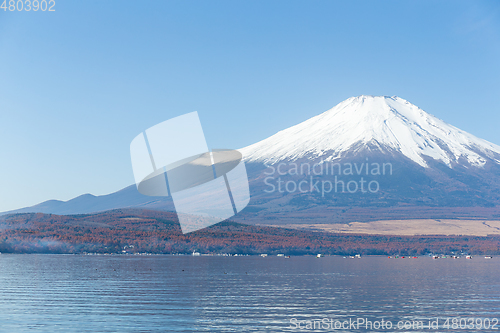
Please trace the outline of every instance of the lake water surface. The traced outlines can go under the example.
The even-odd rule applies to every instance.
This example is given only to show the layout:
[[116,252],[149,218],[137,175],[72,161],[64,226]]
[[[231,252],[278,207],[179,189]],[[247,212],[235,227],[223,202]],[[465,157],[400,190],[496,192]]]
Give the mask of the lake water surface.
[[[500,324],[494,326],[495,319],[500,319],[500,258],[486,259],[482,257],[434,260],[428,257],[413,259],[389,259],[385,257],[365,257],[358,259],[335,257],[317,258],[310,256],[288,258],[272,256],[267,257],[151,256],[22,255],[0,254],[0,332],[240,332],[356,332],[360,331],[417,332],[499,332]],[[367,329],[363,326],[353,327],[351,322],[363,320],[376,324],[391,322],[392,328]],[[396,326],[415,321],[417,325],[411,329]],[[436,319],[439,329],[431,325]],[[425,327],[418,326],[421,321]]]

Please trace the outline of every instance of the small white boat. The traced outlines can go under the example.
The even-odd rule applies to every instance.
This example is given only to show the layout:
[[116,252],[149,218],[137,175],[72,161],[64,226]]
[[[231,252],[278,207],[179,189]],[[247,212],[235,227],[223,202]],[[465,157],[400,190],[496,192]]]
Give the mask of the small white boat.
[[320,258],[324,256],[321,254],[317,254],[316,258]]
[[260,254],[261,257],[266,257],[269,255],[265,254]]
[[472,256],[471,255],[467,255],[466,258],[467,259],[472,259]]
[[284,257],[284,254],[277,254],[278,257]]
[[492,256],[485,256],[485,259],[492,259]]

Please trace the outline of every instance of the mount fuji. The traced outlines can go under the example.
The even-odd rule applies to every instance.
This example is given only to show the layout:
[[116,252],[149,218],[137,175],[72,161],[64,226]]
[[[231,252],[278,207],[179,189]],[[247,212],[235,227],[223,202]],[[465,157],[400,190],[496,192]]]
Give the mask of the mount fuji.
[[[347,99],[329,110],[250,146],[240,149],[247,168],[251,194],[250,205],[231,219],[241,222],[263,224],[342,223],[397,219],[449,219],[498,219],[500,215],[500,146],[476,137],[429,114],[402,98],[382,96],[359,96]],[[60,214],[81,214],[120,208],[142,208],[156,210],[174,210],[170,198],[144,196],[138,193],[134,185],[104,196],[83,195],[66,202],[51,200],[38,205],[4,213],[33,212]]]
[[[251,178],[252,200],[250,206],[240,218],[247,221],[257,220],[261,223],[301,223],[305,221],[327,223],[348,223],[354,221],[369,221],[381,219],[458,218],[500,218],[500,146],[476,137],[449,124],[429,114],[402,98],[382,96],[359,96],[347,99],[326,112],[282,131],[257,143],[241,149]],[[324,193],[311,185],[327,183],[328,193]],[[360,185],[372,184],[376,184],[371,191],[360,189]],[[380,171],[383,166],[391,166],[387,173]],[[316,172],[308,167],[303,170],[303,165],[316,167]],[[304,185],[301,191],[296,188],[301,181]]]

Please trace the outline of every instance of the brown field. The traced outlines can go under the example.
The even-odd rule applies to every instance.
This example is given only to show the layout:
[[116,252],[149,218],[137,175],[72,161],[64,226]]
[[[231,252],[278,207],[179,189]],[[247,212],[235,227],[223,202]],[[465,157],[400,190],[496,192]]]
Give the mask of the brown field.
[[412,219],[410,220],[384,220],[369,222],[355,222],[344,224],[296,224],[274,225],[277,227],[282,227],[302,230],[338,233],[368,234],[377,235],[396,235],[405,236],[428,235],[464,235],[477,236],[500,235],[500,221],[496,220],[464,220],[442,219]]

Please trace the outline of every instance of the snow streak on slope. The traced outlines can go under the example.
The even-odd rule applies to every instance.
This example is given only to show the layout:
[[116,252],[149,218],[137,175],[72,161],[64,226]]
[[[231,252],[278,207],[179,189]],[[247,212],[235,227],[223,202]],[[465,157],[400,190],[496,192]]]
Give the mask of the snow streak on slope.
[[295,160],[301,158],[315,159],[320,157],[327,162],[341,157],[346,152],[361,148],[374,150],[373,143],[380,150],[390,150],[399,152],[423,167],[428,166],[422,156],[426,156],[442,162],[451,167],[461,159],[465,159],[470,165],[483,166],[487,158],[499,162],[500,147],[485,140],[478,138],[447,123],[427,113],[416,106],[399,97],[375,96],[360,96],[347,99],[328,111],[278,133],[264,140],[240,150],[247,162],[259,162],[274,163],[284,160]]

